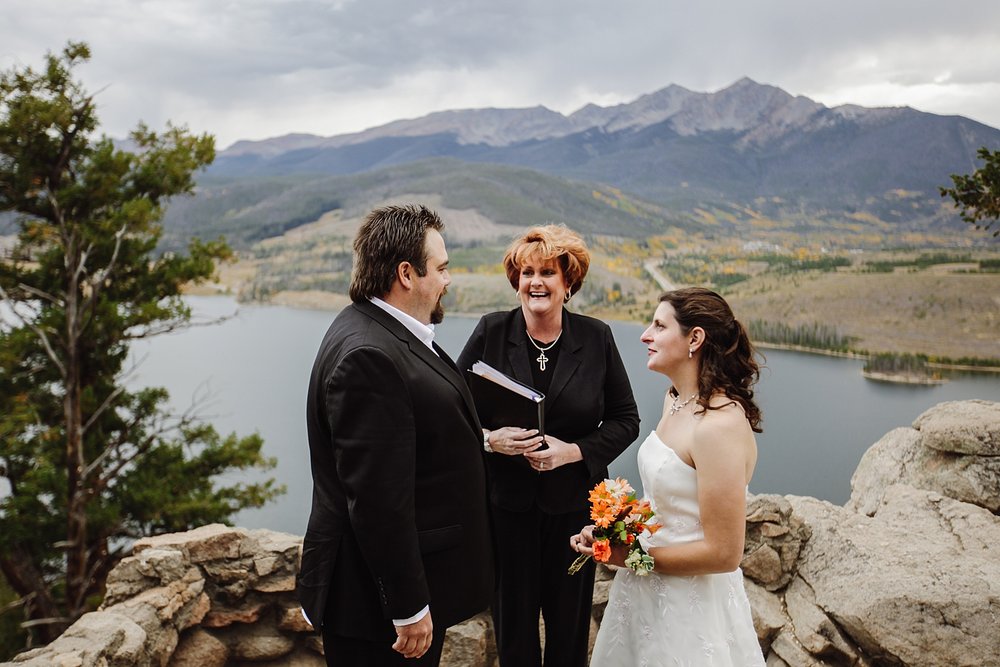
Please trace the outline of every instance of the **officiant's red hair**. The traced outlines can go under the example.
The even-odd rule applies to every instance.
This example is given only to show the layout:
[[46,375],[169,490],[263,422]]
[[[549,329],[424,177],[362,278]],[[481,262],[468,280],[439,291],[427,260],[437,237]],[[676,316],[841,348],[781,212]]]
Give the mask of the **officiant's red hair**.
[[591,259],[585,243],[579,235],[564,225],[549,224],[531,228],[524,234],[513,241],[502,260],[509,281],[514,290],[518,289],[520,271],[523,265],[531,259],[546,261],[556,259],[569,286],[569,294],[573,295],[581,288],[588,271]]

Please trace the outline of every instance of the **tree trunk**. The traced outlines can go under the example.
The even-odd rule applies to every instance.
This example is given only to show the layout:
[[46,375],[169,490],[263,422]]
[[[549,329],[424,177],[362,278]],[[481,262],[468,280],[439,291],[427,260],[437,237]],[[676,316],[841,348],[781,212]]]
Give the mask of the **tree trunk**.
[[88,497],[83,476],[85,468],[85,456],[83,442],[83,427],[81,377],[82,358],[79,352],[81,333],[80,292],[78,268],[80,259],[77,239],[71,237],[66,247],[66,292],[65,296],[66,340],[64,415],[66,430],[67,500],[66,571],[66,603],[68,616],[75,618],[83,613],[88,588],[87,581],[87,520],[86,509]]
[[36,559],[19,547],[14,547],[6,557],[0,557],[0,569],[11,588],[22,598],[29,598],[25,604],[25,615],[29,620],[40,621],[52,621],[33,625],[33,635],[39,643],[46,644],[58,637],[69,624],[50,593],[48,585],[34,564]]

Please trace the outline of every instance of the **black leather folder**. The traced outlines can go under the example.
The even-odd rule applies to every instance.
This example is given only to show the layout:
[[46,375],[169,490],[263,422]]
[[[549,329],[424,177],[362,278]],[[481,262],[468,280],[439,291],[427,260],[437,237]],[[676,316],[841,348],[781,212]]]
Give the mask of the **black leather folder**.
[[544,395],[531,387],[516,380],[480,361],[476,363],[472,369],[466,372],[467,380],[483,427],[491,430],[507,426],[516,426],[528,429],[538,429],[539,433],[544,436]]

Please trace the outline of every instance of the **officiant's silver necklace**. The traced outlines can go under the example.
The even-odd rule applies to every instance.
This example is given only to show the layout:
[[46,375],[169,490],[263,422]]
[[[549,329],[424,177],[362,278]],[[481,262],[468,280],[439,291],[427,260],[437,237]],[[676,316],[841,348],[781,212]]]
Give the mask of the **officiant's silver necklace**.
[[560,339],[562,330],[551,343],[544,347],[537,344],[529,332],[525,330],[529,340],[534,347],[540,351],[540,355],[536,360],[539,364],[540,371],[544,372],[546,369],[546,364],[549,360],[545,355],[545,351],[552,349]]
[[696,399],[697,394],[692,394],[686,401],[681,402],[679,396],[675,398],[672,404],[669,409],[669,415],[671,416],[675,414],[681,410],[688,405],[695,397]]

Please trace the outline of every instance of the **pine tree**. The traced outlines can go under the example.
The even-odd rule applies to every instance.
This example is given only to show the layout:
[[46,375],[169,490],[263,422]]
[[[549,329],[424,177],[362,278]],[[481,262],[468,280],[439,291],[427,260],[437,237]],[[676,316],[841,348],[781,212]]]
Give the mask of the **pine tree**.
[[[981,146],[976,155],[984,162],[983,166],[977,169],[971,175],[951,175],[954,188],[940,188],[941,197],[951,196],[960,211],[961,218],[979,229],[988,230],[1000,217],[1000,150],[993,151]],[[1000,229],[993,231],[993,237],[1000,235]]]
[[225,471],[272,468],[275,462],[262,456],[259,435],[222,437],[192,413],[174,414],[165,407],[167,392],[160,388],[132,389],[124,382],[130,342],[188,325],[191,312],[181,297],[183,286],[208,279],[231,252],[223,241],[192,241],[186,254],[156,254],[163,208],[170,197],[194,192],[194,174],[214,159],[214,139],[170,125],[159,135],[141,124],[131,135],[131,150],[119,149],[108,136],[94,136],[99,125],[95,101],[73,77],[73,69],[91,57],[87,45],[70,42],[59,55],[47,54],[43,69],[15,68],[0,74],[0,212],[15,212],[19,231],[14,249],[0,256],[0,483],[0,539],[0,571],[22,601],[36,640],[49,641],[76,618],[99,603],[107,574],[135,538],[227,519],[242,508],[260,506],[283,491],[272,480],[223,486],[216,477]]

